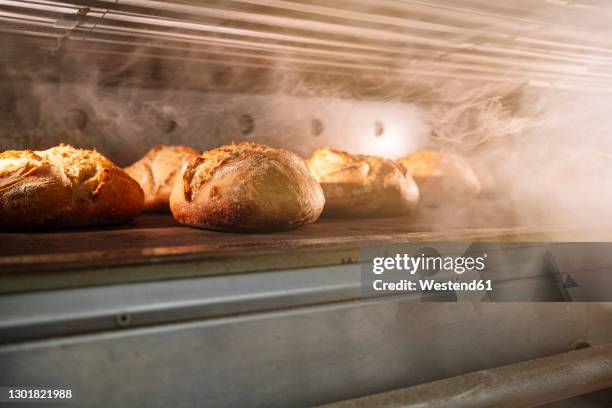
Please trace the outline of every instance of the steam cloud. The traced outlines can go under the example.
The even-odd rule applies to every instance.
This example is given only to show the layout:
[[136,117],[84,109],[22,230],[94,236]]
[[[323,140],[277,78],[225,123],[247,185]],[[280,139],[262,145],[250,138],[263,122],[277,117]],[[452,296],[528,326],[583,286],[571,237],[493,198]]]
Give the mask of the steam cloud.
[[[59,57],[44,68],[20,65],[15,61],[3,65],[2,97],[0,101],[0,149],[42,149],[64,142],[87,148],[96,148],[121,165],[128,165],[155,144],[187,144],[199,149],[207,149],[233,141],[250,140],[287,148],[306,156],[317,147],[325,145],[358,153],[375,154],[395,158],[424,147],[452,150],[462,153],[493,180],[497,201],[513,211],[514,222],[578,226],[602,224],[612,213],[612,118],[609,113],[609,95],[549,90],[524,85],[504,84],[415,76],[396,81],[383,77],[336,76],[313,72],[303,73],[293,67],[290,61],[262,69],[211,63],[187,63],[189,52],[175,61],[149,57],[142,52],[135,53],[113,69],[99,70],[87,55],[69,54]],[[449,219],[481,215],[454,209],[436,215],[445,227]],[[76,68],[66,73],[60,71],[66,65]]]

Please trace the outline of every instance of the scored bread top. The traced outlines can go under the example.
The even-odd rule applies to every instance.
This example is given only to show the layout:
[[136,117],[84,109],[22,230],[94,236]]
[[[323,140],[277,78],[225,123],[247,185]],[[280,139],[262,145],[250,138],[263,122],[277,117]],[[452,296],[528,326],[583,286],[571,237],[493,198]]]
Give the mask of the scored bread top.
[[110,170],[118,167],[105,157],[94,150],[77,149],[69,145],[62,144],[44,151],[6,151],[0,154],[0,191],[18,182],[27,176],[37,172],[54,172],[64,184],[72,188],[76,196],[85,199],[94,199],[105,181]]
[[143,193],[137,182],[104,156],[93,150],[82,150],[63,144],[43,151],[7,151],[0,153],[0,227],[62,227],[107,224],[128,221],[136,217],[142,209],[143,201]]
[[406,169],[413,177],[420,177],[441,176],[450,172],[465,171],[472,171],[468,163],[463,158],[456,154],[448,152],[429,150],[422,150],[410,154],[398,160],[400,165]]
[[7,151],[0,153],[0,192],[10,188],[18,183],[22,180],[43,167],[48,163],[44,158],[32,151]]
[[149,150],[141,159],[124,169],[133,178],[138,181],[145,193],[145,209],[153,211],[169,211],[169,199],[176,177],[179,173],[184,163],[193,157],[198,155],[198,151],[186,146],[174,145],[175,146],[157,145]]
[[402,172],[401,168],[393,161],[379,157],[364,155],[355,155],[339,150],[328,148],[319,148],[314,152],[312,156],[308,161],[308,165],[317,180],[322,183],[345,182],[349,181],[353,183],[365,186],[372,184],[385,184]]
[[227,231],[263,231],[284,230],[298,227],[316,221],[324,207],[324,198],[322,189],[301,158],[292,152],[247,142],[217,148],[203,153],[191,159],[183,168],[182,177],[178,177],[170,198],[170,207],[175,219],[182,223],[196,227]]
[[191,200],[194,191],[196,191],[202,186],[212,179],[215,174],[226,165],[238,161],[248,158],[257,158],[258,155],[262,159],[273,159],[287,164],[287,155],[293,155],[293,153],[249,142],[242,142],[239,144],[235,144],[223,146],[218,148],[203,152],[202,154],[188,162],[183,173],[184,189],[184,193],[187,200]]
[[348,216],[382,216],[408,213],[415,207],[419,196],[419,191],[414,181],[409,175],[405,175],[401,168],[393,161],[379,157],[364,155],[355,155],[342,151],[329,148],[318,148],[308,161],[309,168],[323,188],[326,201],[325,213],[329,215]]

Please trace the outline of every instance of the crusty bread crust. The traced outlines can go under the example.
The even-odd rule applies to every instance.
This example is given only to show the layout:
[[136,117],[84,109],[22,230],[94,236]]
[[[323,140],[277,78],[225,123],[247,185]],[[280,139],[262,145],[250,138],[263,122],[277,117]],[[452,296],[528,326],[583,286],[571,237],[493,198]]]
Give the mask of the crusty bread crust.
[[180,171],[184,163],[199,153],[195,150],[185,146],[170,146],[158,145],[149,150],[146,155],[136,162],[124,169],[127,173],[139,183],[143,190],[145,195],[145,211],[164,212],[169,212],[169,199],[177,175]]
[[361,155],[352,155],[346,152],[328,148],[321,148],[316,150],[308,161],[308,166],[322,186],[326,201],[324,215],[357,217],[374,216],[388,216],[406,214],[415,208],[419,198],[419,192],[415,183],[410,176],[406,176],[394,162],[380,157]]
[[230,145],[207,151],[191,159],[183,168],[181,175],[177,179],[170,198],[171,211],[177,221],[191,226],[222,231],[270,231],[292,229],[315,221],[321,214],[324,204],[323,192],[302,159],[291,152],[246,142],[235,145]]
[[398,160],[401,167],[415,179],[421,193],[421,204],[427,206],[437,206],[473,198],[479,194],[481,188],[478,178],[467,161],[457,154],[446,152],[430,150],[423,150],[408,155]]
[[142,190],[136,181],[105,157],[95,151],[76,149],[66,144],[43,151],[6,151],[0,154],[0,228],[55,228],[112,224],[127,222],[137,217],[142,210],[144,197]]

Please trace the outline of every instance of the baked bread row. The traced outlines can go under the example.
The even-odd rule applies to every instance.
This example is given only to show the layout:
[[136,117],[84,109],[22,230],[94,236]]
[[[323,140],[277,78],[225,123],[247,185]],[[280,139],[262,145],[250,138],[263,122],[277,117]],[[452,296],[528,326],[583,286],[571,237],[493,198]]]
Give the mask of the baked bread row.
[[409,155],[395,162],[374,156],[354,155],[328,148],[316,150],[308,162],[309,167],[323,188],[326,200],[325,213],[338,216],[383,216],[404,214],[419,206],[438,206],[470,199],[478,195],[481,189],[479,180],[467,161],[455,154],[428,150],[420,151]]
[[142,210],[167,211],[169,207],[177,221],[193,226],[226,231],[283,230],[314,222],[325,208],[326,214],[338,216],[380,216],[410,213],[417,204],[434,205],[477,195],[480,188],[478,180],[468,164],[457,155],[427,151],[410,155],[396,162],[377,157],[351,154],[331,149],[318,149],[306,163],[296,155],[287,151],[249,143],[221,147],[199,154],[195,150],[181,146],[158,146],[150,150],[142,159],[123,170],[95,151],[82,150],[63,145],[44,151],[8,151],[0,154],[0,227],[18,228],[31,227],[65,227],[112,224],[130,221],[139,215]]
[[[169,204],[176,219],[186,224],[214,229],[284,229],[316,220],[321,211],[320,189],[315,186],[300,158],[293,153],[250,143],[219,147],[199,155],[192,149],[181,146],[158,146],[150,150],[142,159],[124,170],[139,182],[145,193],[145,210],[168,211]],[[425,150],[408,155],[397,162],[374,156],[354,155],[334,149],[323,148],[316,150],[307,163],[310,171],[322,188],[325,202],[325,214],[333,216],[389,216],[409,213],[418,204],[422,206],[437,206],[477,196],[481,189],[479,180],[467,162],[457,154]],[[184,162],[190,163],[175,183],[176,176]]]
[[65,144],[43,151],[6,151],[0,154],[0,228],[57,228],[117,224],[131,221],[144,210],[168,210],[169,204],[176,219],[184,224],[211,229],[232,231],[271,230],[285,230],[313,222],[320,216],[325,202],[322,189],[301,158],[291,152],[250,143],[242,143],[208,151],[201,154],[190,148],[178,146],[158,146],[149,151],[145,157],[123,170],[95,151],[77,149]]

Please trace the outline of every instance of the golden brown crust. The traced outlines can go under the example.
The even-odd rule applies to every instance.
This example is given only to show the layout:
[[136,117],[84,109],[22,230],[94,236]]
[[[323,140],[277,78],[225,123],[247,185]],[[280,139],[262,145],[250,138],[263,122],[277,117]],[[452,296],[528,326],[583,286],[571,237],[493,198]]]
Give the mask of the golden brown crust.
[[227,231],[268,231],[289,229],[313,222],[319,217],[324,205],[324,197],[321,188],[307,168],[303,160],[291,152],[251,143],[241,143],[237,145],[230,145],[207,151],[192,159],[184,166],[181,177],[178,177],[170,198],[170,208],[176,220],[187,225],[203,228]]
[[43,151],[6,151],[0,154],[0,228],[45,228],[68,227],[114,224],[131,221],[139,215],[142,210],[144,195],[137,182],[105,157],[95,151],[76,149],[65,144]]
[[421,193],[421,204],[429,206],[436,206],[476,197],[480,191],[480,184],[478,179],[468,162],[459,155],[447,152],[428,150],[423,150],[408,155],[398,160],[401,167],[415,179]]
[[146,155],[136,162],[124,169],[127,173],[139,183],[143,190],[145,195],[145,211],[150,211],[169,212],[169,200],[176,176],[180,171],[184,163],[188,161],[199,153],[197,151],[187,146],[172,146],[158,145],[149,150]]
[[336,216],[387,216],[405,214],[414,209],[418,201],[419,195],[418,188],[410,176],[406,176],[395,162],[378,157],[362,155],[352,155],[346,152],[327,148],[322,148],[316,150],[308,161],[308,166],[322,186],[326,198],[325,214]]

